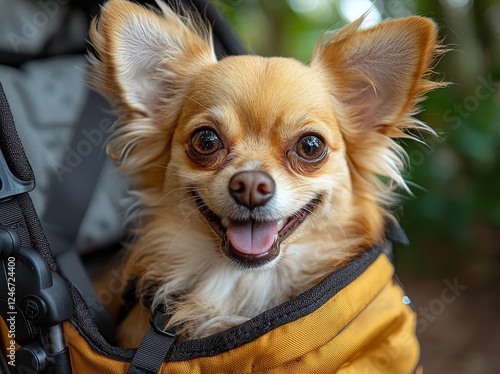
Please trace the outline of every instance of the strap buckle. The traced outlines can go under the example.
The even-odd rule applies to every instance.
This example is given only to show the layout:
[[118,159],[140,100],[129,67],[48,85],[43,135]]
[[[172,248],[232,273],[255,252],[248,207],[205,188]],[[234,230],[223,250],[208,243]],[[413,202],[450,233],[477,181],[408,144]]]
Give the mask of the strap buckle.
[[177,339],[177,334],[179,330],[179,326],[175,325],[166,330],[165,331],[165,327],[169,320],[171,316],[170,314],[166,313],[166,308],[162,303],[156,307],[152,316],[150,320],[151,327],[158,333],[166,336],[173,339]]
[[165,307],[160,304],[155,310],[150,321],[151,327],[147,332],[133,357],[127,374],[157,374],[175,343],[177,339],[177,327],[171,328],[165,331],[164,327],[170,316],[165,311]]

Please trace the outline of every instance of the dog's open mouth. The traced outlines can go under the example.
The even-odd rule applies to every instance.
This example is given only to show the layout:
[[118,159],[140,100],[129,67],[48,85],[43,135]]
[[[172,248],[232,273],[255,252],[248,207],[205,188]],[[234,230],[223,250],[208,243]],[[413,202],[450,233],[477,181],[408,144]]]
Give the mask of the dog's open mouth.
[[208,208],[200,196],[193,190],[192,192],[196,202],[202,213],[212,228],[222,239],[222,250],[226,256],[236,261],[243,266],[252,267],[259,267],[273,260],[279,255],[281,243],[294,232],[297,228],[315,208],[320,201],[320,196],[313,199],[301,209],[288,218],[272,221],[260,221],[254,220],[236,221],[226,218],[221,218]]

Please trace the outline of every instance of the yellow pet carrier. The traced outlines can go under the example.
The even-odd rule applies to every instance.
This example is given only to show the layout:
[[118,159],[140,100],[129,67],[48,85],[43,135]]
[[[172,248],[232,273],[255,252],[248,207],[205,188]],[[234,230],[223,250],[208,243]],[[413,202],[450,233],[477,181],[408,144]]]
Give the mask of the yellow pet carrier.
[[101,334],[86,303],[72,283],[62,277],[50,251],[27,193],[34,187],[33,175],[16,133],[3,92],[0,97],[2,115],[0,167],[0,247],[3,273],[0,280],[0,311],[4,321],[2,338],[6,360],[5,372],[11,368],[18,373],[294,373],[415,373],[419,363],[419,345],[416,336],[416,316],[407,297],[397,281],[391,259],[391,240],[402,244],[407,239],[393,225],[388,225],[387,242],[372,248],[356,260],[332,273],[316,286],[295,298],[259,315],[247,322],[223,332],[206,338],[176,343],[174,334],[162,331],[161,312],[153,316],[150,329],[138,349],[118,348],[109,343]]

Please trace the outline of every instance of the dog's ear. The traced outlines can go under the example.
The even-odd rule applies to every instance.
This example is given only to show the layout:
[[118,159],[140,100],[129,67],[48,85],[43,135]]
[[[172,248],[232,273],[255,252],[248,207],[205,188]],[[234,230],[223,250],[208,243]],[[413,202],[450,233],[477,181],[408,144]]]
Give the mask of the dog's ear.
[[113,101],[129,117],[152,117],[159,107],[169,100],[175,101],[175,97],[182,97],[183,81],[196,72],[199,67],[216,60],[213,50],[209,31],[197,20],[193,20],[191,15],[178,15],[162,2],[158,1],[159,10],[153,10],[125,0],[110,0],[103,6],[100,17],[94,20],[90,32],[91,42],[97,54],[90,57],[94,70],[91,79],[96,87]]
[[159,0],[157,2],[159,9],[148,8],[125,0],[109,0],[103,7],[99,18],[93,20],[90,32],[90,38],[94,50],[89,56],[91,66],[89,77],[92,85],[115,105],[119,116],[107,145],[107,153],[118,162],[122,170],[132,175],[135,186],[138,190],[146,187],[151,190],[161,191],[165,170],[161,168],[169,162],[169,147],[175,123],[191,79],[200,72],[203,67],[216,62],[210,31],[197,16],[180,11],[180,16]]
[[437,47],[436,41],[437,29],[433,21],[422,17],[415,16],[406,18],[386,21],[370,29],[360,30],[362,18],[345,27],[329,38],[325,36],[317,45],[313,54],[311,66],[320,68],[326,71],[332,87],[332,92],[338,101],[347,109],[350,125],[366,130],[374,129],[381,132],[388,132],[390,136],[399,134],[391,127],[401,128],[408,124],[405,117],[414,113],[415,106],[421,98],[422,94],[435,87],[436,83],[428,81],[425,76],[434,57]]
[[[417,111],[417,104],[423,99],[423,95],[428,91],[446,84],[428,80],[434,58],[444,52],[437,41],[437,28],[434,22],[426,18],[414,16],[406,18],[389,20],[369,29],[360,29],[363,18],[345,27],[330,37],[326,36],[317,44],[312,57],[311,67],[321,72],[325,77],[331,90],[333,104],[339,116],[339,123],[345,139],[348,159],[352,170],[353,183],[358,183],[357,190],[368,195],[375,196],[380,203],[390,203],[395,199],[391,192],[399,186],[408,189],[400,173],[405,165],[405,152],[398,143],[394,142],[393,138],[414,138],[420,130],[433,132],[430,128],[412,117]],[[388,182],[382,184],[380,176]]]

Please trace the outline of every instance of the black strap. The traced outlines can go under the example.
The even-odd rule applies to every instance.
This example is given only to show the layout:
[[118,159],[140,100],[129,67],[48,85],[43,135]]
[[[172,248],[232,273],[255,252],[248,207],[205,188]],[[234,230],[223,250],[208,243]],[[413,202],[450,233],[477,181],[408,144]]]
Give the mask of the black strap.
[[[38,249],[37,245],[42,244],[42,251],[49,250],[44,246],[46,242],[40,229],[38,220],[32,208],[31,201],[27,192],[32,190],[34,186],[34,176],[23,149],[15,127],[13,118],[3,88],[0,83],[0,203],[0,226],[11,228],[16,232],[20,240],[20,246]],[[38,334],[38,327],[27,319],[23,325],[16,326],[16,341],[22,344],[29,342],[36,338]],[[39,242],[35,242],[35,238],[40,238]],[[26,185],[23,191],[22,184]],[[18,321],[24,321],[20,317]]]
[[162,329],[169,317],[162,308],[157,309],[151,322],[151,326],[134,355],[127,374],[157,374],[159,371],[168,353],[173,346],[176,340],[176,330],[175,328],[165,331]]
[[75,126],[72,140],[62,163],[51,182],[46,211],[42,220],[44,230],[51,247],[54,256],[62,272],[78,289],[87,303],[96,322],[105,336],[109,338],[113,337],[115,330],[113,322],[106,310],[100,303],[93,289],[87,272],[75,246],[77,236],[93,195],[106,158],[103,148],[103,143],[107,136],[107,132],[114,121],[115,117],[104,112],[102,108],[109,108],[107,101],[93,90],[89,90],[88,96],[79,121]]
[[[63,321],[68,320],[73,313],[73,304],[66,282],[59,274],[28,193],[34,186],[34,176],[19,139],[5,94],[0,84],[0,224],[2,233],[0,249],[1,256],[0,261],[0,313],[5,320],[15,317],[15,341],[21,346],[9,360],[15,360],[17,365],[13,372],[39,372],[43,366],[51,373],[56,367],[58,372],[71,373],[69,354],[62,335],[52,333],[61,331]],[[12,270],[16,274],[13,281],[10,274]],[[10,296],[8,292],[12,292],[14,286],[15,296]],[[50,339],[44,341],[43,337],[51,335]],[[35,341],[42,337],[41,342]]]
[[[30,199],[27,193],[34,188],[34,175],[23,149],[15,127],[14,122],[7,99],[4,93],[3,88],[0,83],[0,150],[2,154],[0,157],[0,163],[3,170],[0,177],[0,188],[2,205],[0,209],[0,224],[6,226],[13,228],[19,235],[21,242],[21,246],[34,248],[43,254],[47,254],[49,249]],[[11,185],[13,180],[15,185]]]

